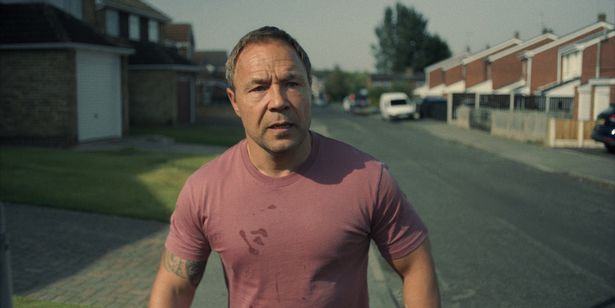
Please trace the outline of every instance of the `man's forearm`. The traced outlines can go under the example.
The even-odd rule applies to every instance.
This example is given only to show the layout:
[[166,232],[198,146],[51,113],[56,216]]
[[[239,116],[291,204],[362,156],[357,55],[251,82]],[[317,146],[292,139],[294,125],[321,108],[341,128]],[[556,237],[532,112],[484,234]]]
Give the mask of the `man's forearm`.
[[437,280],[435,274],[431,268],[417,268],[416,271],[405,277],[403,281],[403,296],[405,307],[409,308],[422,307],[440,307],[440,298]]
[[173,279],[176,277],[163,277],[173,273],[166,272],[166,269],[161,268],[154,283],[150,297],[149,308],[190,307],[196,289],[189,286],[179,289],[167,283],[168,279]]

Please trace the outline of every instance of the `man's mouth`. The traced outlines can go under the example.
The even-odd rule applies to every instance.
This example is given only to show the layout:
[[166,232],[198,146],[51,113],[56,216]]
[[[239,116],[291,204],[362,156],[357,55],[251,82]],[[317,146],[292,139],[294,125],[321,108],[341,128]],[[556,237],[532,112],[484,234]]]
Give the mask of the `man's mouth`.
[[295,125],[291,124],[293,123],[285,122],[281,122],[279,123],[275,123],[267,127],[270,129],[288,129]]

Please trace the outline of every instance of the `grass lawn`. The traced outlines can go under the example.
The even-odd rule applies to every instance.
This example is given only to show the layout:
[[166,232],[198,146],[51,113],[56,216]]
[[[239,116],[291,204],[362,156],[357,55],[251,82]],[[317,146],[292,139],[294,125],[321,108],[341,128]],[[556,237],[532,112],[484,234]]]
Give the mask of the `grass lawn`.
[[84,308],[90,306],[77,305],[65,304],[46,301],[42,301],[31,299],[26,297],[18,296],[13,296],[13,306],[16,308]]
[[229,147],[246,137],[242,127],[224,126],[226,127],[200,126],[178,127],[168,127],[131,127],[129,133],[132,135],[160,135],[172,138],[179,143],[187,143],[213,145],[225,146]]
[[149,152],[132,149],[106,152],[84,152],[62,149],[45,149],[5,148],[0,150],[0,197],[2,201],[39,205],[122,216],[167,221],[175,205],[176,198],[187,177],[204,163],[213,157],[207,156],[157,152]]

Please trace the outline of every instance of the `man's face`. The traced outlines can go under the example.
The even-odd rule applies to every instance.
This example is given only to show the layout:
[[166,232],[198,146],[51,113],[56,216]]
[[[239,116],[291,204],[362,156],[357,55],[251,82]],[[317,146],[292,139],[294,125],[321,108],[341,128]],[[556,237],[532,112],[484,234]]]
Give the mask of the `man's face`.
[[234,75],[234,90],[227,89],[228,96],[236,113],[242,120],[248,141],[254,143],[264,150],[273,155],[283,154],[299,148],[306,148],[301,146],[307,139],[311,118],[311,93],[306,70],[295,51],[285,43],[273,40],[267,42],[250,44],[243,49],[237,60]]

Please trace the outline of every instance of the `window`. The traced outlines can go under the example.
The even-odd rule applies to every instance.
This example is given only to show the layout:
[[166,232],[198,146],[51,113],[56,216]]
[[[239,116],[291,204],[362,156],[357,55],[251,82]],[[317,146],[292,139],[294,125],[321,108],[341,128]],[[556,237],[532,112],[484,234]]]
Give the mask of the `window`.
[[140,35],[139,26],[139,20],[138,16],[133,15],[129,15],[129,39],[134,40],[139,40],[139,33]]
[[564,56],[562,59],[562,81],[564,81],[578,77],[581,75],[581,61],[580,52],[576,52]]
[[114,10],[107,10],[105,15],[106,19],[106,32],[108,35],[116,37],[119,36],[119,19],[118,12]]
[[159,40],[159,33],[158,22],[153,20],[149,20],[148,23],[148,40],[152,42],[158,42]]

